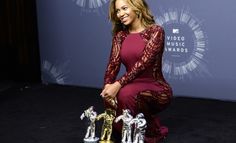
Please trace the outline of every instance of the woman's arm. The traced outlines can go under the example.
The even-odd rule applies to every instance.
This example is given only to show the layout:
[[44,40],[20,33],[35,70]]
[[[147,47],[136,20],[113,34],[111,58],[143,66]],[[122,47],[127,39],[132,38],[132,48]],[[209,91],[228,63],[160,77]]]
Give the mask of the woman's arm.
[[111,49],[109,61],[105,72],[104,81],[104,85],[113,83],[115,80],[118,73],[120,69],[121,61],[119,53],[120,53],[121,43],[120,44],[121,38],[121,34],[120,32],[116,34],[113,38],[112,43],[112,47]]
[[115,82],[116,78],[117,75],[120,69],[121,62],[120,53],[122,37],[122,32],[118,32],[113,38],[112,43],[112,47],[109,62],[107,66],[106,73],[105,71],[104,83],[104,87],[100,95],[103,97],[105,97],[106,100],[108,100],[111,98],[113,99],[119,91],[121,86],[118,82]]

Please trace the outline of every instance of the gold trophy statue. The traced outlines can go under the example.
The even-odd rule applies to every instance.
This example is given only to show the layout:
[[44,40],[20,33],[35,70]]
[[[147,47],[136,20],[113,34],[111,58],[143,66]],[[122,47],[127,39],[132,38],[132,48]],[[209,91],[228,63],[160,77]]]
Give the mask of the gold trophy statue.
[[115,110],[113,110],[109,108],[107,109],[106,109],[104,113],[99,114],[96,118],[98,120],[100,120],[102,117],[104,120],[102,127],[101,138],[101,139],[100,143],[112,143],[114,142],[109,139],[111,139],[112,129],[112,124],[116,114]]

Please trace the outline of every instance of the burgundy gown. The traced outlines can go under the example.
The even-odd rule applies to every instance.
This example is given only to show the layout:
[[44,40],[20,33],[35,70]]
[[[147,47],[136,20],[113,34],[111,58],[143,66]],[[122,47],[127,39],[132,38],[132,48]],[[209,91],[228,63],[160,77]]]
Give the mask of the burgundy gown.
[[[122,109],[130,109],[131,113],[134,117],[139,113],[143,113],[147,122],[147,127],[145,137],[145,143],[156,143],[168,134],[168,128],[161,126],[157,114],[168,106],[171,100],[172,94],[172,90],[168,83],[165,80],[162,73],[162,56],[164,48],[164,37],[165,37],[163,28],[157,25],[152,25],[143,31],[139,33],[129,33],[127,30],[121,31],[114,35],[112,42],[112,48],[108,65],[105,74],[105,84],[113,83],[117,80],[122,86],[117,96],[118,105],[116,109],[105,101],[106,108],[114,108],[118,116],[122,113]],[[121,134],[122,123],[113,123],[113,131],[119,134]],[[117,75],[119,71],[121,63],[126,67],[126,72],[124,75],[117,79]]]

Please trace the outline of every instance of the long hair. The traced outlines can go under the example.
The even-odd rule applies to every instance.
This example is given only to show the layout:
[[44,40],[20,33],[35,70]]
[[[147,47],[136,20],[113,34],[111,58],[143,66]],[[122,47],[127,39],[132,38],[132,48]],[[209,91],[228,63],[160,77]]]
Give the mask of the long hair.
[[[138,16],[141,20],[141,24],[145,27],[147,27],[155,23],[154,16],[152,15],[147,3],[146,2],[145,0],[126,0],[127,2]],[[109,15],[109,19],[112,23],[112,33],[113,35],[119,31],[124,30],[126,28],[117,17],[115,4],[116,0],[110,0]]]

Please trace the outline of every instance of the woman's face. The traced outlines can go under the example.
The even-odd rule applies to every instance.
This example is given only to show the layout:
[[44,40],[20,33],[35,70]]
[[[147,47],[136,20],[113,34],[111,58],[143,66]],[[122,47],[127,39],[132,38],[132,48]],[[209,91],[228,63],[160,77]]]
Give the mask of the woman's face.
[[138,18],[136,14],[132,9],[130,5],[128,4],[126,0],[116,0],[115,4],[115,8],[118,19],[125,25],[131,25],[135,22],[136,22]]

